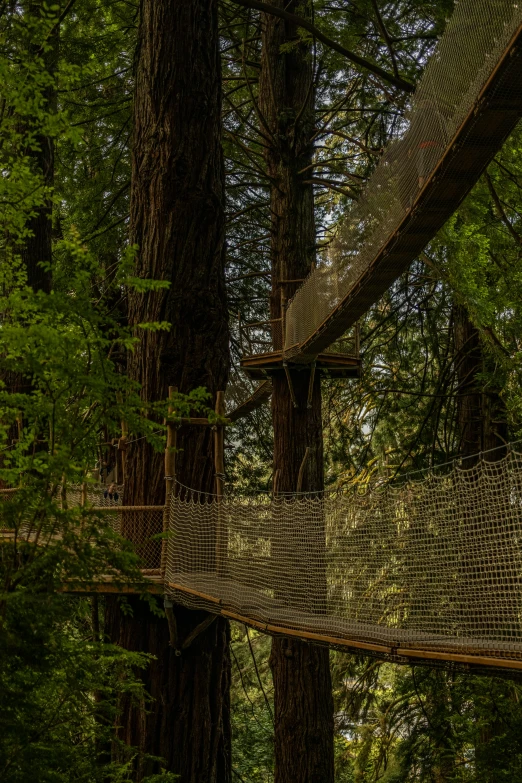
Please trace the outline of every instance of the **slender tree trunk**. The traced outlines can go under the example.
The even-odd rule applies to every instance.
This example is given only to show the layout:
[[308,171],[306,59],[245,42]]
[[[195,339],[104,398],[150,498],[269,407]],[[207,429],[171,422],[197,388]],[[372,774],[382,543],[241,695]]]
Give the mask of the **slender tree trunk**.
[[[51,290],[52,234],[52,203],[48,192],[54,183],[54,141],[52,137],[37,132],[34,144],[27,152],[32,162],[33,170],[41,177],[46,193],[43,203],[35,210],[35,214],[29,220],[27,226],[29,233],[20,249],[20,253],[27,275],[27,282],[35,291],[40,290],[47,292]],[[59,30],[57,27],[42,51],[41,41],[29,43],[30,55],[37,57],[43,61],[45,69],[51,77],[55,74],[57,62],[59,41]],[[44,4],[42,0],[32,0],[26,3],[26,16],[32,20],[32,25],[41,18],[41,12]],[[54,87],[50,85],[44,90],[44,111],[52,111],[56,101],[56,93]],[[21,133],[31,130],[25,127]],[[42,268],[43,263],[48,268]]]
[[[217,0],[142,0],[134,112],[134,138],[131,204],[131,241],[138,245],[137,275],[171,282],[169,289],[129,296],[129,318],[131,325],[154,321],[170,321],[170,331],[143,331],[128,364],[128,375],[141,384],[143,398],[150,402],[166,398],[169,384],[186,393],[203,385],[212,396],[226,385],[228,374],[228,325],[224,276],[224,172],[221,145],[221,80],[218,41]],[[109,601],[107,627],[111,640],[128,648],[152,653],[155,658],[143,675],[144,686],[154,700],[150,705],[123,703],[120,739],[140,750],[133,777],[137,781],[162,767],[146,757],[147,753],[165,758],[167,770],[180,775],[180,783],[227,783],[230,777],[229,683],[230,672],[228,623],[219,617],[180,656],[170,647],[167,620],[154,615],[140,600],[131,600],[133,617],[120,612],[117,601]],[[132,445],[127,454],[125,499],[128,504],[152,504],[165,502],[163,456],[152,452],[143,440]],[[183,427],[178,431],[176,471],[179,481],[202,491],[213,491],[212,437],[209,428]],[[205,614],[174,607],[181,640],[202,621]],[[160,532],[149,529],[140,534]]]
[[[281,282],[305,277],[315,261],[315,243],[314,198],[312,185],[303,183],[309,176],[313,153],[314,103],[314,77],[311,47],[300,41],[296,28],[275,16],[263,15],[263,33],[259,107],[263,120],[261,130],[270,140],[266,153],[267,172],[271,180],[271,242],[272,288],[270,308],[272,319],[282,318],[284,301],[295,293],[298,283]],[[270,662],[274,683],[275,725],[275,783],[328,783],[333,781],[333,708],[328,649],[292,639],[274,638]],[[274,468],[279,492],[294,492],[297,488],[299,471],[308,448],[301,489],[305,491],[317,491],[323,489],[323,453],[320,380],[318,373],[314,380],[311,408],[307,407],[310,371],[291,372],[298,408],[294,407],[284,371],[273,377],[272,413],[274,432]],[[299,546],[300,531],[285,530],[281,534]],[[276,0],[275,4],[290,11],[296,11],[297,2],[286,3]],[[282,337],[275,329],[276,345],[281,347]],[[281,52],[281,46],[293,42],[292,49]]]
[[[505,445],[508,441],[507,412],[482,346],[479,333],[473,324],[465,307],[461,305],[454,305],[455,360],[458,383],[457,423],[463,467],[472,468],[479,460],[478,453],[483,451],[485,460],[495,463],[506,455]],[[474,514],[477,523],[469,530],[470,542],[467,548],[472,554],[464,562],[466,585],[474,596],[478,608],[471,615],[471,621],[475,626],[485,628],[485,620],[480,607],[480,599],[483,594],[486,601],[490,591],[500,598],[504,590],[509,591],[513,587],[507,585],[502,575],[491,574],[489,584],[484,585],[484,575],[492,569],[487,557],[488,547],[487,538],[505,523],[502,517],[495,519],[486,510],[478,511],[474,508],[470,515]],[[495,767],[497,760],[496,755],[491,753],[489,743],[504,730],[497,716],[492,716],[491,722],[481,728],[475,750],[475,762],[483,781],[494,780],[498,771]],[[515,614],[511,619],[515,627],[519,617]],[[486,540],[482,548],[479,540],[485,536]],[[480,584],[473,590],[473,580]],[[472,495],[471,506],[475,506]],[[485,381],[489,374],[491,380]],[[495,618],[496,625],[500,618]]]
[[464,456],[463,467],[471,467],[477,460],[477,453],[498,449],[486,456],[489,460],[496,461],[504,456],[504,450],[500,447],[506,444],[508,436],[506,411],[504,403],[493,380],[487,383],[482,375],[488,371],[487,360],[482,347],[479,332],[473,324],[465,307],[456,304],[453,309],[454,321],[455,363],[458,382],[457,419],[457,429],[459,441],[459,453]]

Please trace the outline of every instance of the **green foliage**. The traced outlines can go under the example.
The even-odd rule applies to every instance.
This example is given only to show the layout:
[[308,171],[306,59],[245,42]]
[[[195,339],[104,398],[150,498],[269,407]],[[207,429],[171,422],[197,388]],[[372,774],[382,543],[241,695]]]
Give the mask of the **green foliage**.
[[[110,763],[109,750],[121,695],[147,700],[137,675],[148,659],[107,645],[98,629],[104,606],[61,590],[84,589],[102,573],[122,582],[140,581],[139,562],[129,545],[114,533],[107,517],[86,508],[61,508],[60,486],[93,480],[101,444],[119,436],[123,419],[132,437],[146,437],[158,450],[164,447],[166,400],[146,405],[125,375],[125,360],[145,331],[168,328],[162,321],[129,329],[125,321],[128,290],[146,292],[167,284],[133,276],[135,249],[128,246],[132,77],[138,6],[125,1],[84,0],[69,5],[57,35],[57,16],[65,7],[43,2],[9,4],[0,21],[0,164],[0,485],[19,489],[2,502],[0,560],[0,776],[3,781],[127,781],[129,767]],[[499,392],[507,408],[511,437],[522,432],[521,358],[521,136],[516,132],[462,207],[415,265],[362,320],[363,375],[360,383],[323,383],[328,482],[333,485],[380,470],[385,475],[442,462],[455,455],[457,390],[452,321],[455,303],[464,304],[480,332],[487,361],[481,383]],[[336,703],[336,783],[488,783],[519,779],[522,774],[520,687],[517,681],[424,668],[401,668],[336,653],[331,654]],[[229,312],[255,322],[268,315],[270,214],[263,152],[266,139],[257,104],[261,24],[258,16],[227,1],[221,5],[228,226]],[[298,39],[309,41],[316,74],[315,187],[318,256],[327,251],[339,220],[378,160],[383,144],[400,130],[409,99],[301,31]],[[327,36],[383,67],[416,82],[453,3],[448,0],[403,0],[377,5],[394,50],[384,39],[373,0],[357,0],[343,6],[320,0],[314,4],[314,22]],[[270,639],[234,625],[232,705],[234,778],[252,783],[273,781],[272,686],[268,662]],[[230,443],[229,476],[240,490],[271,485],[271,426],[267,407],[237,426]],[[31,288],[20,256],[36,215],[50,203],[53,213],[52,291],[48,293]],[[178,416],[198,408],[208,414],[204,389],[174,400]],[[50,140],[55,152],[54,178],[51,184],[38,165],[39,153]],[[167,774],[149,778],[149,783],[172,781]],[[234,335],[232,349],[236,363],[241,349]]]
[[[147,702],[138,671],[148,665],[148,657],[108,645],[103,638],[103,615],[95,601],[78,596],[109,574],[117,584],[142,584],[139,559],[130,545],[113,531],[110,517],[87,507],[64,507],[60,490],[73,483],[94,481],[101,443],[120,435],[125,420],[131,437],[146,437],[157,449],[164,449],[167,400],[147,405],[123,371],[126,359],[145,329],[166,328],[162,323],[149,323],[132,330],[126,325],[124,302],[130,288],[146,293],[165,284],[132,277],[135,252],[114,232],[104,245],[87,241],[75,219],[94,194],[81,187],[80,173],[90,142],[74,117],[72,95],[83,90],[85,81],[98,81],[121,59],[115,51],[105,63],[97,58],[101,51],[94,34],[96,25],[110,17],[111,47],[124,33],[114,20],[127,5],[115,3],[108,12],[98,3],[83,3],[62,24],[59,46],[57,36],[59,6],[44,3],[16,4],[0,21],[0,76],[3,86],[0,119],[0,202],[2,226],[0,247],[0,603],[0,778],[7,783],[31,781],[129,781],[130,763],[112,764],[109,753],[122,696]],[[52,281],[49,293],[31,286],[22,250],[36,228],[32,220],[54,205],[53,256],[39,259]],[[189,396],[177,395],[173,400],[179,416],[195,409],[206,411],[207,394],[201,389]],[[57,154],[53,179],[42,170],[40,152],[49,144]],[[167,782],[176,778],[164,773],[152,779]],[[72,44],[81,38],[84,44],[81,54]]]
[[270,647],[270,639],[243,626],[232,624],[232,674],[231,705],[234,778],[245,783],[270,783],[273,779],[273,687],[268,662]]
[[480,676],[426,667],[400,667],[334,652],[332,660],[332,668],[339,732],[337,743],[337,780],[370,783],[437,783],[443,781],[450,783],[491,783],[503,780],[517,780],[520,775],[521,753],[520,731],[522,716],[520,705],[521,687],[519,681],[490,676]]

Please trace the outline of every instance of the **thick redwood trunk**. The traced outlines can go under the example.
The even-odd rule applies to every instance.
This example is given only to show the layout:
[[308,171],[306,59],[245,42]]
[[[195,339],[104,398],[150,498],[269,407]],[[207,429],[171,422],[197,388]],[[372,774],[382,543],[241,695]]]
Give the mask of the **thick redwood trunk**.
[[[313,152],[314,97],[312,56],[308,44],[297,44],[297,30],[282,20],[272,16],[264,16],[262,62],[260,78],[260,108],[270,135],[270,144],[266,152],[267,171],[271,179],[271,250],[272,272],[271,318],[280,319],[285,302],[294,292],[298,284],[282,282],[305,277],[315,260],[315,232],[313,187],[303,181],[309,178]],[[328,650],[296,640],[274,638],[270,661],[274,682],[276,783],[331,783],[333,779],[333,709]],[[291,373],[298,407],[294,407],[288,382],[283,371],[273,378],[272,410],[274,433],[274,473],[277,492],[293,492],[297,490],[299,470],[308,450],[300,488],[306,492],[323,489],[323,455],[320,378],[317,374],[314,383],[311,408],[307,407],[310,370]],[[319,543],[316,554],[320,555],[320,539],[324,537],[324,529],[309,531],[281,530],[287,551],[300,552],[302,535],[313,535]],[[315,579],[316,609],[320,607],[324,573],[317,573]],[[290,11],[296,11],[297,3],[277,0],[276,4]],[[282,53],[281,46],[294,41],[294,48]]]
[[[229,683],[230,669],[228,661],[229,625],[218,619],[179,657],[169,645],[169,636],[164,618],[153,615],[143,601],[132,601],[134,616],[130,618],[114,608],[110,609],[110,627],[112,641],[129,650],[148,652],[157,658],[142,674],[144,688],[151,698],[150,702],[136,703],[126,698],[122,704],[121,729],[118,735],[119,740],[138,749],[133,779],[138,780],[159,771],[161,766],[180,775],[180,781],[226,783],[230,778],[229,717]],[[193,628],[204,619],[206,613],[190,611],[177,606],[176,615],[180,638],[184,639]],[[161,755],[166,763],[160,765],[146,755]]]
[[[128,364],[128,375],[141,384],[143,398],[150,402],[166,398],[169,384],[185,393],[204,385],[214,399],[216,391],[225,388],[228,372],[228,326],[224,278],[224,196],[220,109],[220,67],[218,43],[217,0],[142,0],[134,115],[134,138],[131,204],[131,240],[138,246],[137,275],[171,282],[169,289],[129,297],[129,323],[170,321],[170,331],[143,331]],[[136,599],[131,617],[120,614],[116,601],[108,604],[107,629],[113,641],[157,656],[143,676],[145,685],[154,700],[147,712],[144,705],[123,704],[121,737],[143,753],[164,757],[168,770],[180,775],[180,783],[225,783],[230,779],[229,678],[228,624],[220,617],[180,657],[170,648],[167,620],[155,616]],[[152,452],[143,440],[131,445],[127,454],[125,500],[129,504],[156,504],[165,501],[163,456]],[[200,490],[213,491],[212,437],[208,428],[184,427],[178,431],[176,471],[179,481]],[[202,614],[175,607],[181,640],[202,621]],[[160,766],[140,757],[133,779],[138,780]],[[160,531],[140,530],[142,536]]]

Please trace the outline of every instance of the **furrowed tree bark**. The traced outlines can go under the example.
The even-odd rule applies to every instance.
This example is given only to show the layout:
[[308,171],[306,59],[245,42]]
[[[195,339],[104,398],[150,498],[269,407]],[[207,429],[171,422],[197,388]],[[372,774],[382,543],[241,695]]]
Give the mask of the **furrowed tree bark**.
[[[129,320],[132,325],[148,322],[169,321],[170,331],[140,331],[140,340],[128,362],[128,375],[140,383],[144,400],[166,399],[171,384],[185,394],[203,385],[214,399],[217,391],[225,388],[228,375],[228,325],[224,273],[224,171],[221,145],[221,80],[218,41],[217,0],[142,0],[136,75],[131,201],[131,241],[138,246],[137,275],[171,282],[168,290],[129,295]],[[219,617],[178,657],[170,646],[167,619],[153,615],[140,600],[131,600],[133,617],[121,613],[117,601],[109,601],[105,625],[111,640],[128,648],[152,653],[156,658],[143,674],[143,682],[153,701],[148,705],[123,702],[119,739],[140,750],[132,775],[135,782],[163,767],[179,776],[180,783],[227,783],[230,776],[229,677],[229,630],[227,621]],[[211,428],[185,426],[179,429],[177,439],[176,476],[182,483],[203,491],[213,491],[214,476]],[[163,454],[154,454],[144,440],[131,444],[127,453],[125,504],[162,504],[165,496]],[[206,615],[174,606],[179,634],[184,640]],[[147,753],[165,758],[165,766],[149,759]],[[143,538],[158,530],[138,531]]]
[[[299,39],[298,30],[292,23],[272,15],[262,15],[263,26],[259,105],[262,132],[271,139],[265,153],[267,172],[271,179],[271,248],[272,286],[270,310],[272,320],[281,318],[285,300],[292,296],[299,284],[281,282],[305,277],[315,262],[315,231],[313,186],[302,181],[310,178],[310,171],[299,174],[312,163],[314,116],[314,78],[311,46]],[[333,783],[333,708],[328,649],[292,639],[273,638],[270,662],[274,683],[275,731],[275,783]],[[274,473],[277,477],[277,492],[296,492],[299,472],[308,447],[308,457],[302,473],[301,491],[317,491],[323,488],[323,453],[320,380],[318,372],[314,380],[311,409],[307,407],[310,370],[290,373],[298,405],[294,407],[285,373],[281,371],[273,376],[272,413],[274,432]],[[289,547],[291,540],[299,549],[301,531],[285,530],[280,532]],[[278,1],[275,5],[293,13],[298,5],[294,0],[286,4]],[[274,331],[276,347],[281,347],[283,334]],[[281,46],[292,42],[292,49],[281,52]],[[325,576],[318,573],[319,582]]]

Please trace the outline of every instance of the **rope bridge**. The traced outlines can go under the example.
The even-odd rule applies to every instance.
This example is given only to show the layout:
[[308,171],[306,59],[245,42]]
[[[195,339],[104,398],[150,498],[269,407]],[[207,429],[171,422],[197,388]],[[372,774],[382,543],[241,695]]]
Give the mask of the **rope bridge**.
[[403,125],[401,138],[390,143],[356,206],[345,218],[325,261],[314,269],[290,302],[285,315],[284,356],[295,362],[310,362],[357,321],[419,254],[457,208],[517,123],[522,113],[522,3],[511,0],[460,0],[417,87],[409,114]]
[[178,484],[171,498],[169,536],[166,544],[165,591],[190,608],[204,609],[240,619],[267,632],[289,634],[366,651],[395,660],[426,659],[522,668],[522,453],[512,450],[502,461],[480,460],[470,469],[455,467],[443,476],[432,473],[422,480],[411,479],[397,488],[378,481],[360,488],[358,484],[338,492],[288,497],[263,494],[245,497],[201,495]]
[[[142,560],[142,572],[152,588],[190,608],[208,610],[246,623],[267,633],[289,635],[369,653],[392,661],[436,661],[479,666],[522,669],[522,452],[510,448],[506,457],[495,462],[482,458],[471,468],[454,467],[444,474],[431,473],[419,480],[413,475],[398,487],[381,478],[365,484],[354,483],[336,492],[282,496],[261,493],[250,496],[202,494],[175,483],[168,506],[90,505],[102,501],[106,490],[89,486],[87,502],[82,487],[69,487],[67,501],[104,515],[114,530],[130,540]],[[111,592],[110,579],[91,589]],[[12,492],[3,490],[2,497],[7,502]],[[9,531],[3,530],[2,540],[10,541]],[[168,532],[161,541],[158,533]]]

